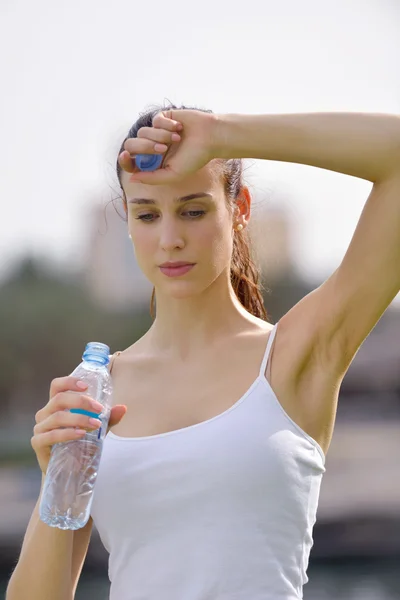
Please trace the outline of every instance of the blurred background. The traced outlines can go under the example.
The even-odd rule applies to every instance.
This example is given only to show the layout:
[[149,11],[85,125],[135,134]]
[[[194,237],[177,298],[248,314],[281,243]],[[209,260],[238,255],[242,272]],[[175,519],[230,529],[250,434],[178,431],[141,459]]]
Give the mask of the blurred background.
[[[0,97],[0,200],[0,593],[4,591],[19,554],[23,537],[40,489],[40,471],[30,444],[36,411],[47,402],[51,379],[69,374],[80,361],[87,341],[103,341],[115,352],[133,344],[151,325],[149,310],[151,287],[139,271],[127,233],[115,169],[118,148],[140,111],[164,101],[213,109],[217,113],[284,113],[330,111],[400,113],[400,4],[397,0],[339,1],[255,0],[168,4],[74,0],[64,4],[41,0],[2,0],[0,7],[0,44],[2,93]],[[400,597],[400,299],[398,295],[360,349],[342,384],[334,436],[327,459],[304,600],[393,600]],[[303,165],[254,160],[246,162],[246,181],[253,195],[251,233],[265,288],[265,303],[273,324],[306,294],[322,283],[340,264],[372,186],[370,182]],[[76,596],[80,600],[96,593],[98,600],[108,599],[107,556],[95,527]]]

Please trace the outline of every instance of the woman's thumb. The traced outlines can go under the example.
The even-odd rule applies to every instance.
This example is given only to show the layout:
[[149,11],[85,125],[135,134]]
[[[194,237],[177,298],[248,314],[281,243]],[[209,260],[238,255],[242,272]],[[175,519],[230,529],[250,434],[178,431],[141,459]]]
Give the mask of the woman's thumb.
[[109,427],[113,426],[120,422],[121,419],[123,418],[127,411],[127,407],[124,405],[115,405],[111,410],[108,426]]

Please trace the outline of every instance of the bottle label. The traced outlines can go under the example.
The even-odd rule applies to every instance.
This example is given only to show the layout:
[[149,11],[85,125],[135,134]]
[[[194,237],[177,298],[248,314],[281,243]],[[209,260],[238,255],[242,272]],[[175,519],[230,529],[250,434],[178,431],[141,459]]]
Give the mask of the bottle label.
[[74,409],[70,409],[70,412],[75,413],[82,414],[90,417],[97,418],[99,419],[102,413],[98,414],[98,413],[88,411],[84,409],[72,408]]

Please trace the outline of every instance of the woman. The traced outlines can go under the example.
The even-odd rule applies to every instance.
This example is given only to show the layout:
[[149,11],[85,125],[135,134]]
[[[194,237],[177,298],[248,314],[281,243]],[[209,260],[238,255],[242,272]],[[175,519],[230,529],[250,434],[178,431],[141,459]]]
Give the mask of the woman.
[[[133,126],[122,146],[117,168],[130,235],[138,264],[155,287],[156,317],[148,332],[130,347],[113,355],[114,405],[95,490],[90,519],[86,527],[75,532],[50,532],[33,514],[14,576],[14,590],[33,565],[54,580],[67,560],[71,560],[71,594],[75,591],[87,551],[93,520],[110,555],[111,600],[293,600],[302,599],[326,455],[332,438],[340,385],[357,351],[397,293],[400,286],[400,119],[396,116],[349,113],[328,113],[281,115],[215,115],[209,112],[170,106],[147,113]],[[300,301],[273,326],[267,320],[258,283],[258,274],[250,261],[246,232],[251,210],[251,196],[242,181],[241,158],[254,158],[307,164],[370,180],[374,184],[350,245],[340,266],[322,285]],[[68,405],[65,389],[76,389],[71,377],[53,380],[49,402],[36,416],[37,423],[32,443],[45,474],[48,453],[60,425],[69,426],[69,440],[86,418],[59,410]],[[135,154],[164,154],[162,167],[154,172],[139,172],[135,167]],[[40,533],[50,549],[59,548],[50,572],[37,554]],[[51,598],[51,580],[40,597]],[[36,589],[30,574],[30,589]],[[82,395],[82,405],[90,399]]]
[[[155,323],[139,341],[116,357],[114,368],[116,402],[128,403],[129,415],[112,429],[91,515],[112,555],[110,573],[117,598],[123,597],[128,581],[139,597],[196,598],[293,598],[301,596],[326,453],[331,439],[340,383],[358,347],[399,289],[399,222],[399,161],[400,122],[396,118],[359,115],[260,116],[228,116],[169,108],[142,119],[124,142],[119,174],[130,233],[139,265],[154,286],[157,305]],[[264,319],[261,297],[245,260],[240,261],[252,200],[239,180],[240,164],[218,162],[249,157],[301,162],[378,181],[346,259],[331,279],[289,311],[273,329]],[[152,173],[136,172],[130,156],[153,152],[166,153],[164,168]],[[195,265],[188,268],[160,267],[171,260]],[[265,373],[268,355],[270,372]]]

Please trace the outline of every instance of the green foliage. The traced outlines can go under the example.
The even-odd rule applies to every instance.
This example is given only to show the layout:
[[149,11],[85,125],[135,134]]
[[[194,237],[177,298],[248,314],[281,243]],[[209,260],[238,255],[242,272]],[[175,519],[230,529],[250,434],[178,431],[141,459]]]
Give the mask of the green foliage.
[[[28,258],[22,263],[21,267],[0,289],[0,359],[2,367],[0,371],[0,415],[11,415],[18,411],[37,411],[46,400],[52,378],[69,374],[80,361],[87,341],[100,341],[109,345],[111,353],[130,345],[147,330],[152,322],[146,306],[141,314],[134,310],[123,313],[106,312],[94,304],[87,293],[81,279],[67,281],[64,272],[58,277],[47,274]],[[18,401],[18,409],[9,404]]]

